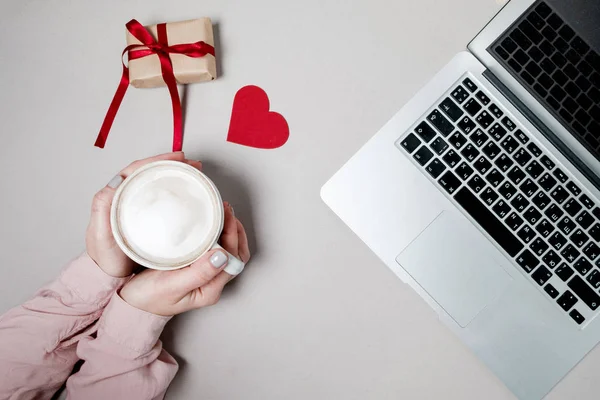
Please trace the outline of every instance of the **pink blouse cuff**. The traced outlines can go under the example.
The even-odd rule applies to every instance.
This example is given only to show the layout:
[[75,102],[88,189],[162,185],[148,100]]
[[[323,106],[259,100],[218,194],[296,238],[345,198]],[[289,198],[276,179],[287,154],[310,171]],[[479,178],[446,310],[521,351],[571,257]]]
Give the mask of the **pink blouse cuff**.
[[99,329],[104,334],[110,336],[113,341],[140,355],[146,353],[152,349],[158,340],[166,324],[171,318],[150,313],[136,308],[130,305],[121,298],[118,293],[115,293],[106,307],[100,320]]
[[97,304],[102,305],[106,303],[114,292],[124,285],[131,277],[117,278],[107,274],[92,260],[88,254],[84,252],[81,256],[74,260],[62,271],[59,280],[86,304]]

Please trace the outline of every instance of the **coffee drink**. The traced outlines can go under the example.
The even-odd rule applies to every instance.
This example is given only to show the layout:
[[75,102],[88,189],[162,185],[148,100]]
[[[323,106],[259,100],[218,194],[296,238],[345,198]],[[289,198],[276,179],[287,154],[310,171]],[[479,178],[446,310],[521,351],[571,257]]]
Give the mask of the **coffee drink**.
[[121,184],[116,194],[111,215],[112,228],[117,242],[129,257],[140,264],[151,268],[172,269],[188,265],[207,251],[216,243],[223,225],[223,207],[219,193],[213,183],[203,174],[196,169],[184,163],[172,161],[160,161],[148,165],[136,171]]

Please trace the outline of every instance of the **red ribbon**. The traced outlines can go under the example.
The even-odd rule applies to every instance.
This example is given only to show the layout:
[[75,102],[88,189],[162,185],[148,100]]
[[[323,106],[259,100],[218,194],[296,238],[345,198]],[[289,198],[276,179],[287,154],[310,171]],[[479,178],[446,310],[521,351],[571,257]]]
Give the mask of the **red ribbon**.
[[[125,48],[122,54],[122,58],[127,52],[129,61],[156,54],[159,58],[161,65],[162,76],[169,90],[172,103],[174,128],[173,141],[173,151],[180,151],[182,148],[183,134],[181,105],[176,81],[170,56],[171,53],[180,54],[195,58],[202,57],[208,54],[214,55],[214,47],[202,41],[186,44],[168,45],[166,23],[157,24],[157,41],[137,20],[133,19],[126,24],[127,30],[143,44],[141,45],[130,45]],[[123,68],[122,77],[104,120],[95,144],[98,148],[103,148],[116,115],[129,85],[129,69],[122,60]]]

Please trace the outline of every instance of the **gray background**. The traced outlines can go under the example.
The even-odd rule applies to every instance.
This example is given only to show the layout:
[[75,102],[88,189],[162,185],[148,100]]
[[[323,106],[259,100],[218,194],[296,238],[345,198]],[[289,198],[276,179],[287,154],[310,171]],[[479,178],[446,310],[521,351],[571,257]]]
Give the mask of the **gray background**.
[[[171,107],[166,89],[128,91],[104,151],[92,146],[121,74],[119,55],[124,45],[124,24],[133,16],[146,24],[210,16],[216,25],[220,78],[210,83],[190,86],[187,91],[187,113],[184,148],[189,156],[203,160],[206,168],[249,231],[255,256],[244,274],[229,287],[218,305],[174,318],[162,335],[167,349],[179,360],[181,368],[168,393],[168,398],[239,399],[513,399],[512,394],[448,331],[420,298],[393,275],[319,199],[319,187],[439,69],[475,35],[501,6],[493,0],[249,1],[145,1],[3,0],[0,4],[0,170],[0,259],[3,275],[0,285],[0,312],[26,300],[38,287],[56,277],[61,267],[83,249],[91,198],[117,171],[132,160],[171,150]],[[245,84],[257,84],[268,92],[273,109],[284,114],[291,128],[290,140],[282,149],[263,151],[225,142],[234,92]],[[600,391],[600,350],[593,351],[547,398],[594,399]]]

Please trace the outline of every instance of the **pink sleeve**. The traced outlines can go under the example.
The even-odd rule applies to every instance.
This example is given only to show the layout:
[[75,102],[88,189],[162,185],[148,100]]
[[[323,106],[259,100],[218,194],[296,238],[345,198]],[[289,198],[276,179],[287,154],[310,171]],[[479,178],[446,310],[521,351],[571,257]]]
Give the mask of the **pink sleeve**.
[[64,269],[58,279],[41,289],[31,300],[9,311],[0,318],[0,398],[21,399],[49,399],[64,383],[78,359],[76,352],[77,341],[95,330],[94,322],[98,319],[113,293],[126,282],[128,278],[114,278],[104,273],[87,254],[83,254]]
[[158,339],[170,317],[163,317],[140,310],[131,306],[115,293],[100,318],[96,337],[86,337],[81,339],[77,348],[77,354],[84,362],[80,370],[68,379],[67,384],[68,399],[84,399],[89,400],[119,398],[131,400],[142,399],[162,399],[178,368],[176,361],[162,348],[162,344]]

